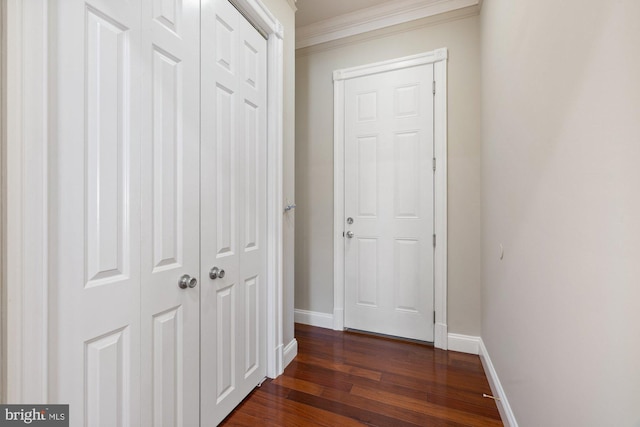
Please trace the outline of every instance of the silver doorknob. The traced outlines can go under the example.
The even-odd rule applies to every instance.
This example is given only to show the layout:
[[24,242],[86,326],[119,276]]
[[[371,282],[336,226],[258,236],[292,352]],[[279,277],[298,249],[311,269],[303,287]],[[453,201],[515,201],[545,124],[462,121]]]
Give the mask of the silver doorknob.
[[214,280],[218,278],[222,278],[221,279],[225,277],[225,271],[222,269],[217,268],[219,267],[214,267],[210,270],[209,275],[210,279]]
[[182,276],[181,275],[179,282],[179,288],[182,289],[193,288],[197,286],[197,279],[187,274],[186,274]]
[[347,231],[346,236],[351,239],[352,238],[354,237],[354,233],[351,231]]

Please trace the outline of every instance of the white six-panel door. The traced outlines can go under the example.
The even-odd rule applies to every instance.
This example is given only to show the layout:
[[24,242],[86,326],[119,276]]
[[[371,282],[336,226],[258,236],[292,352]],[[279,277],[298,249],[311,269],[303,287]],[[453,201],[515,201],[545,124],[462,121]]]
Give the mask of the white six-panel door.
[[433,64],[428,64],[350,79],[345,82],[345,231],[345,327],[426,341],[433,341],[433,246],[432,237],[434,228],[433,189],[434,182],[432,165],[433,151]]
[[[202,16],[202,125],[201,188],[202,218],[201,224],[202,287],[201,330],[202,426],[214,426],[239,403],[266,375],[265,339],[266,335],[266,180],[266,40],[226,1],[203,3]],[[225,272],[224,277],[210,278],[209,273],[214,268]]]

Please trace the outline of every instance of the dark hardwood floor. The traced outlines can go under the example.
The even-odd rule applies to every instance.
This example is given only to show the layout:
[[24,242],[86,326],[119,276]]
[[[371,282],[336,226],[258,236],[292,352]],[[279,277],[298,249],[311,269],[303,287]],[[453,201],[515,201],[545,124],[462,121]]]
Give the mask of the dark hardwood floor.
[[426,345],[349,332],[340,332],[297,324],[295,332],[298,342],[298,355],[277,380],[268,380],[251,394],[221,425],[228,426],[373,426],[502,426],[495,401],[482,397],[483,393],[491,394],[479,357],[462,353],[442,351]]

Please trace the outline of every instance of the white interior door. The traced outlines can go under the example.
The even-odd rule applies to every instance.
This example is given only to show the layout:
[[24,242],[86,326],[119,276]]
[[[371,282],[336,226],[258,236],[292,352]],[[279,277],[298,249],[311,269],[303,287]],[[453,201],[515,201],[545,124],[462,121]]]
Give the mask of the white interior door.
[[140,174],[140,63],[141,3],[123,0],[61,0],[51,3],[51,26],[55,47],[51,52],[51,137],[53,142],[50,148],[50,259],[49,328],[51,332],[49,366],[49,389],[51,402],[70,404],[70,417],[73,426],[134,426],[140,423]]
[[[266,150],[266,41],[228,1],[213,1],[202,5],[202,41],[201,54],[202,68],[201,227],[202,284],[201,331],[201,418],[204,425],[214,425],[227,415],[266,375]],[[225,273],[213,279],[208,275],[213,267]]]
[[173,426],[196,427],[199,423],[199,391],[200,283],[191,282],[194,287],[179,288],[179,279],[186,274],[200,282],[200,185],[199,162],[200,137],[199,126],[200,92],[200,9],[199,0],[167,1],[143,0],[143,27],[141,54],[144,61],[143,77],[140,82],[142,89],[142,222],[141,325],[142,425],[162,427]]
[[433,187],[434,182],[432,165],[433,153],[433,64],[428,64],[350,79],[345,82],[345,219],[345,327],[426,341],[433,341],[433,233],[434,228]]

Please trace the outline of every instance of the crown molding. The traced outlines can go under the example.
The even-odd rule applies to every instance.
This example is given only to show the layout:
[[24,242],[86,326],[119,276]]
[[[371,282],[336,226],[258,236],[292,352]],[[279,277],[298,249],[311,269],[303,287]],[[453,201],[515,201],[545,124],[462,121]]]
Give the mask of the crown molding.
[[478,13],[481,6],[481,0],[401,0],[399,1],[389,2],[352,12],[304,26],[296,29],[296,49],[299,49],[384,28],[465,8],[476,8]]
[[347,45],[360,43],[374,40],[398,34],[412,31],[429,26],[438,25],[461,19],[480,15],[477,8],[465,8],[449,12],[405,23],[405,24],[391,26],[377,30],[319,44],[296,50],[296,57],[301,57],[340,48]]
[[297,7],[296,4],[297,0],[287,0],[288,3],[292,10],[295,12],[297,11]]

